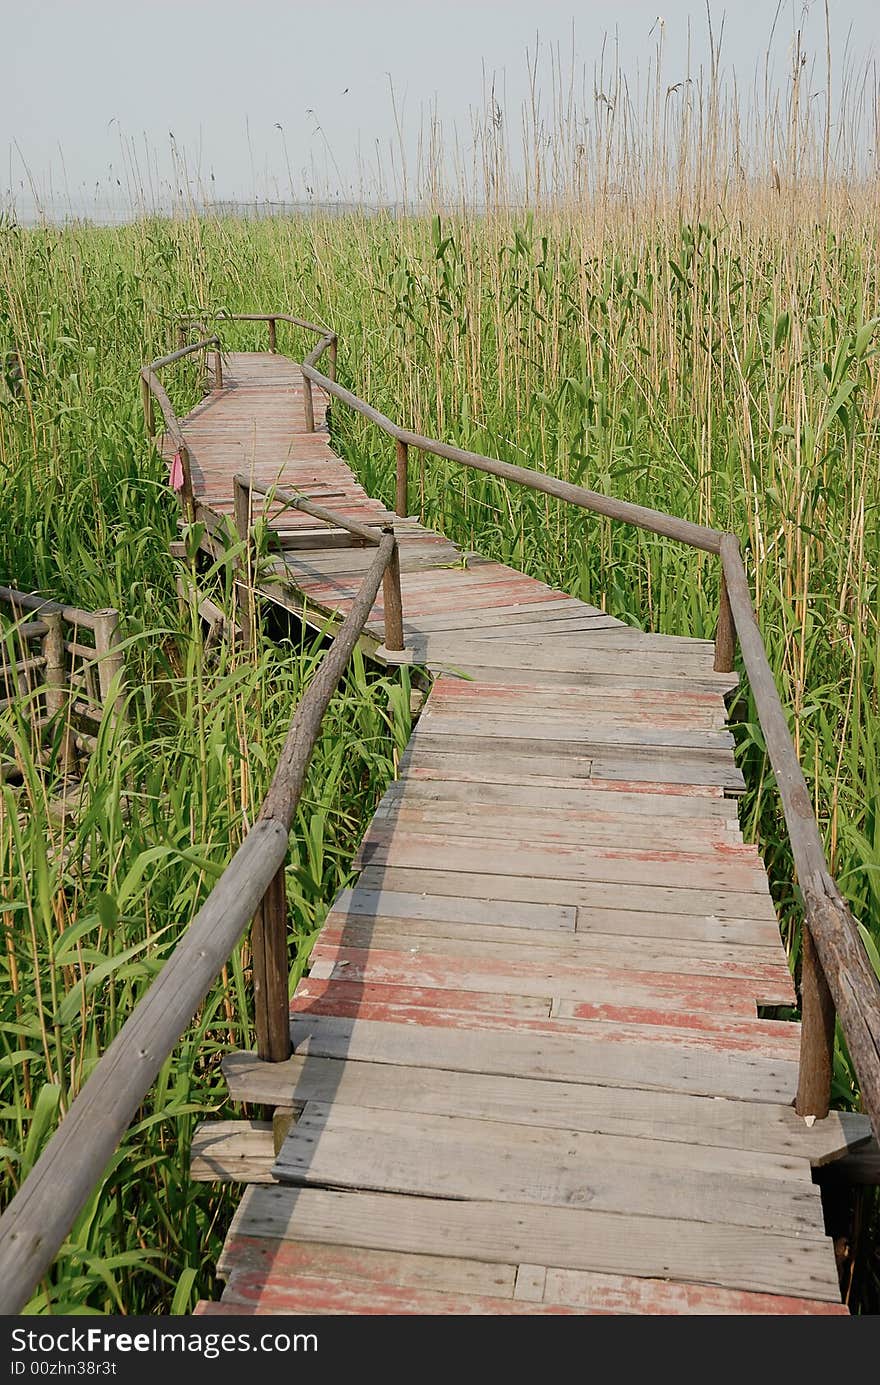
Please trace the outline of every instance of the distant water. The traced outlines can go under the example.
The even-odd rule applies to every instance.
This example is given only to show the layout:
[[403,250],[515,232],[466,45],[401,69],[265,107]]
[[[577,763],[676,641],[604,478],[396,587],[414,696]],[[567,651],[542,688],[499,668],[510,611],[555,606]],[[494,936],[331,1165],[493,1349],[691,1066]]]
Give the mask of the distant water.
[[374,214],[381,210],[394,210],[393,204],[381,205],[348,201],[281,201],[263,200],[243,201],[229,200],[143,205],[97,200],[49,201],[39,205],[22,201],[5,203],[0,199],[0,218],[6,217],[24,227],[86,223],[101,226],[123,225],[149,216],[184,217],[195,214],[207,217],[234,217],[247,220],[258,220],[272,217],[324,215]]

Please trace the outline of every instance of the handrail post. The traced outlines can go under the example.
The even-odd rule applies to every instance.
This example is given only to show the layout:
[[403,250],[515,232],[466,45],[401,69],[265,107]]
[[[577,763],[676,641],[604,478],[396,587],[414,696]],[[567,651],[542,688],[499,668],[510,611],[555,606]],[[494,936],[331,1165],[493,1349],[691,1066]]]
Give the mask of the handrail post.
[[147,436],[151,441],[155,436],[155,423],[153,409],[153,398],[148,381],[141,375],[141,394],[145,428]]
[[397,514],[402,517],[406,517],[408,513],[408,444],[397,438],[396,443],[396,501],[395,506]]
[[188,522],[193,524],[195,517],[195,501],[192,483],[190,449],[182,442],[178,449],[178,454],[181,464],[183,483],[181,489],[181,500]]
[[267,323],[268,327],[269,351],[274,354],[277,352],[277,342],[276,319],[270,316]]
[[251,936],[254,997],[254,1013],[258,1055],[263,1061],[284,1062],[290,1055],[288,925],[285,868],[283,862],[268,887],[253,922]]
[[214,388],[219,390],[223,388],[222,351],[218,342],[214,352]]
[[311,382],[303,372],[302,376],[303,388],[303,403],[305,419],[306,431],[312,434],[315,430],[313,400]]
[[177,332],[178,350],[185,348],[187,344],[188,334],[187,326],[179,322]]
[[801,1042],[796,1109],[799,1115],[824,1118],[829,1112],[833,1067],[836,1020],[834,1003],[810,930],[808,918],[805,914],[801,932]]
[[[404,650],[403,611],[400,575],[399,548],[396,539],[383,578],[384,638],[385,648],[389,651],[400,651]],[[392,526],[385,526],[382,531],[387,534],[395,534]]]
[[719,610],[715,638],[715,648],[714,671],[728,673],[733,671],[736,642],[736,634],[725,573],[721,565],[719,592]]
[[236,602],[239,613],[242,647],[246,650],[250,648],[253,642],[252,622],[253,610],[250,582],[250,490],[237,477],[233,479],[234,497],[234,522],[239,539],[243,545],[243,550],[238,562],[238,576],[236,582]]
[[329,345],[328,376],[334,383],[336,379],[337,363],[338,337],[334,332]]

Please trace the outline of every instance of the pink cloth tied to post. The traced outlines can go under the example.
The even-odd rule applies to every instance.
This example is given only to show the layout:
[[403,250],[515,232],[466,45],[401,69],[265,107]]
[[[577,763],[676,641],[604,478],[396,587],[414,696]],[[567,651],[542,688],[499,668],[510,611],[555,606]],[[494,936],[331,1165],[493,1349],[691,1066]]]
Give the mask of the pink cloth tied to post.
[[178,450],[174,455],[170,465],[169,478],[169,485],[176,491],[180,491],[183,487],[184,479],[183,468],[180,454]]

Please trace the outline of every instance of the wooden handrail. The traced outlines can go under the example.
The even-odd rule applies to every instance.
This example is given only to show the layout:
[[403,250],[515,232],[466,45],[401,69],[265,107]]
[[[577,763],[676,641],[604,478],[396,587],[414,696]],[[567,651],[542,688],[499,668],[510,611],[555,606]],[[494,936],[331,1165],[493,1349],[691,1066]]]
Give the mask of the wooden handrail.
[[424,436],[402,427],[304,361],[301,368],[307,379],[366,418],[402,445],[459,463],[498,478],[515,482],[612,519],[627,522],[714,554],[719,554],[722,532],[647,508],[598,493],[541,472],[474,453]]
[[743,659],[783,809],[807,923],[802,969],[802,1040],[797,1109],[801,1115],[825,1116],[829,1109],[834,1035],[833,1014],[835,1006],[859,1081],[863,1104],[880,1140],[880,984],[861,939],[855,919],[829,873],[822,841],[809,795],[756,620],[738,540],[732,533],[722,536],[721,557],[726,588]]
[[[283,876],[290,829],[324,713],[368,619],[386,571],[397,550],[393,533],[382,534],[374,559],[320,669],[297,707],[259,816],[163,968],[98,1063],[0,1221],[0,1315],[17,1314],[51,1264],[160,1069],[191,1022],[211,986],[255,915],[254,946],[262,1014],[257,1026],[261,1057],[279,1056],[270,1042],[289,1053],[287,925]],[[270,1013],[265,1009],[267,977],[275,979],[274,998],[284,1001]],[[268,915],[263,903],[269,895],[276,906]],[[279,995],[278,978],[283,976],[283,994]]]
[[117,615],[115,611],[90,612],[77,608],[68,606],[48,598],[44,598],[34,593],[28,593],[5,586],[0,586],[0,599],[12,606],[22,610],[59,615],[70,624],[81,626],[92,630],[96,629],[101,617],[108,614]]

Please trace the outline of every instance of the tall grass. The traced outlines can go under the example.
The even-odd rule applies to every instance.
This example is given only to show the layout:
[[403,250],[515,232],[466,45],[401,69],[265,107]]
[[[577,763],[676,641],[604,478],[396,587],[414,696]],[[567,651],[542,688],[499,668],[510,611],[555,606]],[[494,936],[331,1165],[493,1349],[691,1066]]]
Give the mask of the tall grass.
[[[338,329],[340,379],[391,416],[424,432],[737,533],[743,538],[764,636],[836,875],[880,967],[880,745],[878,267],[876,174],[860,158],[856,127],[872,114],[873,87],[847,78],[856,95],[830,136],[795,67],[787,94],[764,102],[764,141],[747,138],[715,71],[667,99],[656,67],[652,100],[635,106],[619,76],[599,84],[587,140],[584,109],[557,82],[549,114],[525,113],[528,179],[512,175],[506,122],[488,102],[473,155],[477,183],[444,190],[439,170],[456,161],[428,130],[419,182],[432,210],[242,222],[195,217],[142,219],[124,228],[0,228],[0,355],[15,350],[24,368],[21,388],[0,389],[0,547],[5,578],[89,606],[115,605],[125,612],[132,697],[125,731],[104,734],[85,780],[81,809],[59,823],[48,810],[53,787],[31,762],[20,731],[23,788],[5,791],[2,824],[8,983],[1,1063],[9,1184],[20,1180],[54,1121],[228,856],[270,772],[279,737],[315,650],[264,647],[249,661],[226,649],[208,665],[191,619],[180,625],[167,546],[175,520],[160,463],[143,442],[135,384],[138,364],[165,349],[180,311],[289,309]],[[139,1308],[189,1303],[196,1281],[204,1288],[225,1199],[185,1183],[186,1144],[197,1110],[221,1103],[215,1052],[248,1037],[247,954],[237,957],[152,1096],[35,1307]],[[432,459],[419,465],[415,499],[424,518],[454,537],[648,628],[711,636],[717,609],[717,567],[709,558]],[[327,723],[297,831],[290,885],[298,935],[307,938],[336,886],[408,724],[405,688],[356,670]],[[797,886],[759,727],[746,689],[738,707],[739,752],[748,782],[742,821],[764,852],[793,966],[800,945]],[[333,404],[333,438],[374,494],[393,497],[393,448],[361,420]],[[858,1102],[844,1048],[834,1071],[838,1101]],[[225,326],[228,346],[259,345],[259,327]],[[194,376],[173,385],[181,408],[199,393]],[[302,354],[295,332],[281,345]]]

